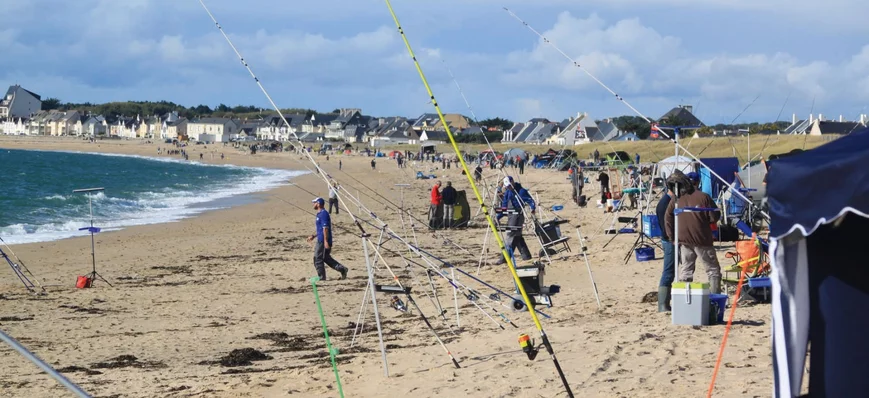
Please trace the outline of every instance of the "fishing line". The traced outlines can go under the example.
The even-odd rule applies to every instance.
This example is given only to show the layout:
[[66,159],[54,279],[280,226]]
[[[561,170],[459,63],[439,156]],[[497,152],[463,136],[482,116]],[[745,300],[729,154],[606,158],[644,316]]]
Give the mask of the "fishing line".
[[[696,161],[705,166],[705,164],[680,144],[675,136],[671,137],[648,118],[635,108],[622,97],[593,75],[576,61],[566,54],[551,41],[536,30],[506,7],[503,7],[503,9],[552,47],[601,86],[613,95],[617,99],[632,110],[640,117],[651,125],[653,130],[659,132],[669,139],[677,148],[681,148],[686,154],[690,156]],[[739,197],[749,203],[750,206],[755,206],[753,202],[740,192],[734,191]],[[713,175],[719,180],[726,184],[726,180],[710,168],[707,167],[712,175]],[[761,209],[760,213],[769,221],[769,215]],[[648,145],[647,140],[642,140]]]
[[[462,156],[451,130],[424,74],[419,62],[416,57],[394,10],[389,0],[384,0],[400,35],[431,100],[448,137],[465,173],[469,183],[480,205],[485,209],[486,205],[474,181],[472,174]],[[552,360],[558,374],[569,397],[573,398],[573,394],[549,340],[534,310],[533,305],[517,273],[511,257],[506,250],[504,243],[492,218],[488,211],[484,211],[488,223],[510,270],[514,281],[519,290],[527,308],[540,334],[542,341]]]
[[[291,126],[260,80],[255,74],[252,69],[226,33],[222,27],[208,8],[203,0],[198,0],[203,8],[239,59],[242,64],[275,110],[282,121],[287,126]],[[329,179],[331,178],[319,165],[308,151],[302,151],[313,165],[323,179],[327,187],[331,187]],[[342,206],[343,205],[362,235],[367,235],[359,222],[344,202],[339,194],[337,198]],[[304,146],[294,129],[288,128],[288,130],[299,144],[299,146]]]
[[[455,280],[448,277],[438,269],[427,259],[423,256],[419,249],[413,246],[408,242],[396,234],[389,228],[387,223],[368,210],[362,202],[348,194],[352,201],[356,201],[356,204],[367,211],[376,220],[381,223],[380,227],[375,226],[369,222],[362,220],[365,222],[384,231],[399,241],[403,243],[409,248],[415,249],[417,255],[427,263],[429,268],[449,282],[454,288],[461,290],[460,287],[470,292],[472,290]],[[463,292],[463,293],[469,301],[497,325],[503,329],[503,327],[499,324],[474,301],[476,300],[471,300],[469,294]],[[412,262],[402,255],[398,254],[406,263]],[[440,313],[444,317],[444,321],[446,321],[444,314]],[[426,253],[427,255],[432,256],[431,254]]]

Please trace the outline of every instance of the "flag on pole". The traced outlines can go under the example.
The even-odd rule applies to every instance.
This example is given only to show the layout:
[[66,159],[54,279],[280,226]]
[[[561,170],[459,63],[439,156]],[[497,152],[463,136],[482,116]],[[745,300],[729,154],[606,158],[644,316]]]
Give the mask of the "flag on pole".
[[659,138],[659,132],[661,132],[661,130],[657,127],[657,123],[652,123],[651,126],[651,130],[650,137],[655,139]]

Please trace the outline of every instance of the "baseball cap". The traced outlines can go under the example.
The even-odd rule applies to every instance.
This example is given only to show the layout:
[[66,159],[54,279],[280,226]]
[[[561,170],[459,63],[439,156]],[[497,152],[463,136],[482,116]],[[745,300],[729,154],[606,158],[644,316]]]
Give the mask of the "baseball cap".
[[318,197],[314,199],[313,198],[312,203],[319,203],[320,205],[324,205],[325,202],[323,198],[319,197]]
[[699,181],[700,178],[697,172],[691,172],[687,174],[686,177],[693,181]]
[[504,185],[512,185],[513,181],[512,177],[508,176],[506,176],[503,181]]

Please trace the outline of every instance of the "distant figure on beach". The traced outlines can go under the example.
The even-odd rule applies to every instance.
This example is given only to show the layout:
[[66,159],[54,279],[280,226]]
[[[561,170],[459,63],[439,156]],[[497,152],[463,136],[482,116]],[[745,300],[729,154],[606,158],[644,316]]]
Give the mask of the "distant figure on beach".
[[373,158],[370,163],[371,165],[372,170],[376,170],[376,160]]
[[481,165],[478,164],[476,168],[475,167],[474,176],[475,182],[479,183],[482,177],[482,174],[483,170],[481,166]]
[[341,280],[346,279],[348,269],[331,257],[332,242],[331,225],[331,219],[324,207],[325,201],[319,197],[312,200],[313,207],[316,212],[315,224],[316,228],[316,233],[308,237],[307,242],[316,241],[314,245],[314,265],[317,273],[321,281],[326,281],[325,265],[341,273]]
[[448,229],[452,227],[452,223],[454,216],[454,209],[457,202],[457,192],[452,186],[451,182],[447,180],[446,187],[442,190],[441,194],[443,205],[443,228]]
[[429,218],[429,227],[434,230],[437,226],[438,221],[436,217],[436,212],[438,208],[442,203],[442,195],[440,191],[441,181],[437,181],[433,187],[431,191],[430,205]]
[[329,192],[329,200],[328,204],[329,206],[328,211],[331,215],[334,207],[335,211],[335,215],[340,213],[340,207],[338,201],[338,185],[337,181],[333,181],[332,185]]
[[200,160],[203,160],[203,155],[205,154],[201,153],[199,154]]
[[343,167],[342,161],[343,160],[339,159],[339,170],[342,170],[342,165]]

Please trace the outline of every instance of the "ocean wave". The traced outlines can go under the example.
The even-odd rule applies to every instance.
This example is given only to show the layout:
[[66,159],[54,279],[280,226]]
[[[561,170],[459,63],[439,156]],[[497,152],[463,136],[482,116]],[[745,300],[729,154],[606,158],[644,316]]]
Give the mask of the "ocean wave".
[[[172,184],[152,191],[129,194],[129,197],[115,197],[102,191],[91,195],[96,215],[95,225],[105,231],[116,230],[131,226],[172,222],[191,217],[206,211],[232,206],[233,202],[228,198],[269,190],[288,183],[290,179],[310,172],[304,171],[258,168],[229,165],[202,165],[208,167],[221,167],[247,170],[249,174],[242,178],[221,182],[197,189],[187,184]],[[29,243],[55,240],[88,235],[87,231],[78,230],[90,225],[89,217],[83,216],[80,209],[75,218],[65,210],[55,207],[50,212],[55,216],[53,222],[26,224],[15,224],[0,227],[0,235],[9,244]],[[42,199],[59,202],[77,198],[84,198],[84,195],[51,195]],[[156,161],[162,160],[142,156],[98,154],[105,156],[118,156],[135,157]],[[68,221],[59,221],[56,217],[67,217]],[[190,166],[190,162],[176,161]],[[83,202],[78,209],[86,208]]]

